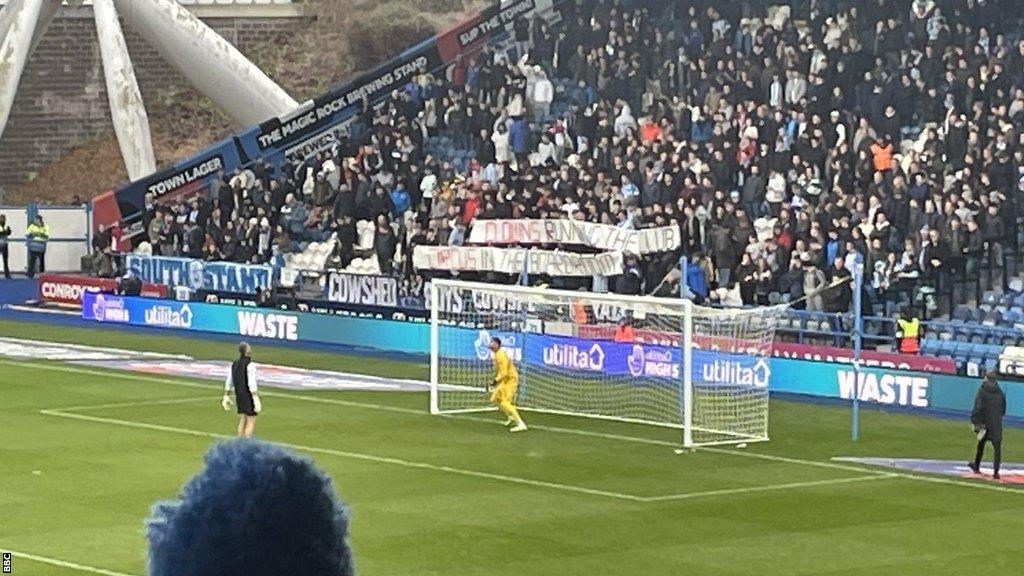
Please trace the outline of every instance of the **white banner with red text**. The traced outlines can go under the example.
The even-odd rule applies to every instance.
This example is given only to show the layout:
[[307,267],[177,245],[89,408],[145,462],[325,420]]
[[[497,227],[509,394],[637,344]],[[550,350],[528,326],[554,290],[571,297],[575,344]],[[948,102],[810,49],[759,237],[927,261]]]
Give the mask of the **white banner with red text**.
[[512,249],[491,247],[461,246],[416,246],[413,255],[413,264],[416,269],[459,271],[494,272],[509,274],[518,274],[524,270],[524,259],[528,258],[528,274],[558,276],[589,276],[598,275],[611,276],[623,274],[623,252],[609,252],[591,255],[557,251]]
[[638,230],[622,228],[612,225],[570,220],[511,219],[507,220],[476,220],[466,243],[473,244],[527,245],[556,244],[586,246],[605,251],[620,251],[628,254],[641,255],[666,252],[677,249],[681,244],[680,229],[676,226],[669,226]]

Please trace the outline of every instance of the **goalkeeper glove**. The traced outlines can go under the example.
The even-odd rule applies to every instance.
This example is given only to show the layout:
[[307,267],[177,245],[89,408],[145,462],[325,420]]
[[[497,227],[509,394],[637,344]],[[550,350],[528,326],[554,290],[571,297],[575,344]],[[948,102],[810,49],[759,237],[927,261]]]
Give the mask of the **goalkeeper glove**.
[[222,398],[221,405],[224,411],[229,411],[232,404],[232,401],[228,393],[225,393]]
[[259,414],[262,410],[262,404],[259,396],[257,395],[253,395],[253,401],[254,411]]

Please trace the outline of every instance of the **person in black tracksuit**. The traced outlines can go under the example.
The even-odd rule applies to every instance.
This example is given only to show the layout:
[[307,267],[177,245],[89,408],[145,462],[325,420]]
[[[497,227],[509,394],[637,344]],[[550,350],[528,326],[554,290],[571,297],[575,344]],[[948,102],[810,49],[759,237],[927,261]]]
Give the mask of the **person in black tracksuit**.
[[243,342],[239,344],[239,359],[233,363],[225,381],[225,389],[222,401],[222,406],[225,411],[229,410],[232,403],[231,392],[234,391],[234,398],[239,416],[237,435],[240,437],[251,438],[254,432],[256,417],[261,411],[262,407],[258,389],[256,365],[251,360],[251,348],[248,343]]
[[2,261],[4,272],[4,277],[10,280],[11,276],[9,267],[8,256],[8,239],[12,232],[11,227],[7,224],[5,215],[0,214],[0,261]]
[[980,473],[980,466],[986,442],[991,442],[994,448],[993,469],[993,478],[998,480],[1001,460],[1002,425],[1006,410],[1006,402],[1005,395],[992,375],[987,375],[984,380],[976,395],[974,406],[971,415],[971,421],[975,431],[978,435],[978,440],[975,459],[967,465],[976,473]]

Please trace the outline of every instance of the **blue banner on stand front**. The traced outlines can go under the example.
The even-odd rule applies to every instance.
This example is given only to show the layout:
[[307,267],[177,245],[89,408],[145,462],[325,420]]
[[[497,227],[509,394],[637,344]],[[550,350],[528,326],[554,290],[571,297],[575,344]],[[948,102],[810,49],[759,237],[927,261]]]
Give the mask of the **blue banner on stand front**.
[[193,290],[204,290],[254,294],[260,290],[272,287],[274,279],[274,268],[266,265],[250,265],[225,262],[207,262],[200,260],[185,258],[150,256],[140,256],[132,254],[126,257],[126,267],[128,272],[148,283],[172,286],[186,286]]

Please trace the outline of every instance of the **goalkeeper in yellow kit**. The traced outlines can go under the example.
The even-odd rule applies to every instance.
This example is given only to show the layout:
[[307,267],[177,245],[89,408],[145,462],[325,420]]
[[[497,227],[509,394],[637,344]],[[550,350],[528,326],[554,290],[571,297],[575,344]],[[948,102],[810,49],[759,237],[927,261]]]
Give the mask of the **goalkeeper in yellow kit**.
[[518,384],[518,372],[505,350],[501,350],[501,339],[492,337],[488,347],[492,350],[495,375],[490,391],[490,401],[509,417],[505,425],[516,424],[509,431],[514,433],[526,431],[527,427],[523,421],[514,405]]

